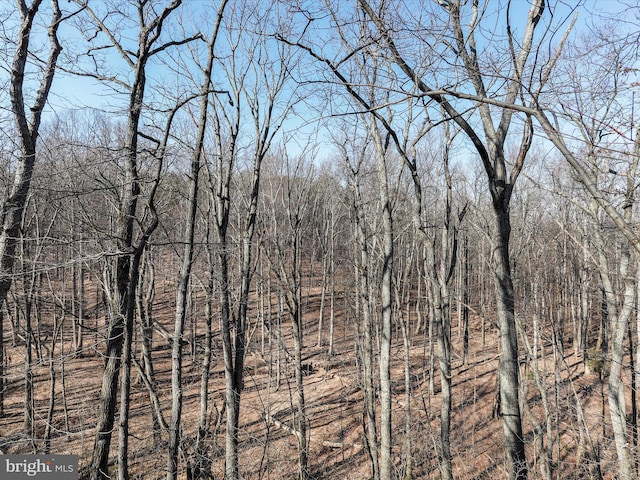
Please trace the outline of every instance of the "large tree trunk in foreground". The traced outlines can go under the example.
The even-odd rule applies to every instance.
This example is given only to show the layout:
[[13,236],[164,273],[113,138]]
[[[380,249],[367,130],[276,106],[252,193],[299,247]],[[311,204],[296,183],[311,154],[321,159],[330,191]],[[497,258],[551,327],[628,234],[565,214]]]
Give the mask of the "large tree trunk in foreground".
[[504,208],[494,204],[494,268],[497,311],[500,340],[499,389],[501,410],[506,448],[511,464],[511,478],[527,478],[527,470],[519,398],[519,384],[518,343],[515,316],[514,294],[512,281],[509,251],[510,223],[508,205]]

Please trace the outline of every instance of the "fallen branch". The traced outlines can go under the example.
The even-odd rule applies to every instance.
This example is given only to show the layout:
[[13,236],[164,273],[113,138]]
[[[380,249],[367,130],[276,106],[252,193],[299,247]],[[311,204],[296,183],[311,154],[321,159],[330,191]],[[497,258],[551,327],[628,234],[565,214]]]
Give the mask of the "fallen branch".
[[[281,422],[276,419],[271,415],[269,413],[265,413],[264,416],[266,422],[270,425],[274,425],[278,428],[282,429],[299,439],[301,438],[301,433],[293,428]],[[358,443],[346,444],[341,442],[319,441],[310,438],[310,442],[319,444],[325,447],[332,448],[362,448],[362,445]]]

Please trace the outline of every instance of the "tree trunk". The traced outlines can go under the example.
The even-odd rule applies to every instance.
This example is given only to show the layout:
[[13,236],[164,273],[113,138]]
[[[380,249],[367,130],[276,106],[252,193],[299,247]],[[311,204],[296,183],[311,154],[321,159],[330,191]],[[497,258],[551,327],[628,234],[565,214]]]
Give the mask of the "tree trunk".
[[[55,334],[52,339],[51,346],[48,357],[49,375],[49,403],[47,413],[45,429],[43,436],[44,444],[44,454],[48,456],[51,452],[51,435],[55,406],[56,373],[54,360],[55,344],[57,339]],[[56,325],[57,321],[54,316],[54,330],[57,330],[58,325]]]
[[500,336],[500,345],[501,351],[499,369],[499,384],[501,412],[507,453],[511,464],[510,479],[526,479],[527,471],[520,407],[519,392],[519,374],[518,343],[515,316],[514,294],[511,273],[509,246],[510,229],[511,231],[508,203],[494,202],[494,231],[492,237],[494,242],[494,274],[497,305],[497,313]]
[[240,400],[242,384],[237,381],[242,378],[242,373],[236,373],[236,368],[234,354],[234,343],[232,339],[232,325],[231,320],[228,263],[227,254],[226,229],[218,228],[218,242],[219,246],[218,257],[218,279],[220,291],[219,297],[221,312],[223,349],[225,377],[226,432],[225,441],[225,479],[232,480],[239,480],[238,447],[239,419]]
[[[33,23],[43,0],[34,0],[29,8],[24,2],[16,2],[20,15],[20,21],[11,71],[9,94],[18,139],[19,155],[10,191],[0,207],[0,307],[5,302],[11,286],[15,259],[15,251],[24,209],[29,191],[37,153],[36,146],[42,114],[46,104],[55,73],[58,56],[62,50],[57,37],[58,28],[62,17],[57,0],[52,0],[52,9],[51,22],[48,28],[50,51],[42,72],[40,84],[28,117],[24,91],[27,63],[31,55],[30,44]],[[0,364],[0,414],[4,409],[4,360]],[[0,322],[0,330],[4,326]],[[1,354],[4,347],[0,347]]]
[[[25,316],[24,320],[25,350],[25,389],[24,412],[24,432],[32,441],[35,435],[34,389],[33,372],[33,347],[32,310],[32,299],[30,293],[25,292]],[[30,289],[35,288],[32,284]]]
[[[209,473],[211,462],[209,459],[207,439],[209,432],[208,428],[209,424],[209,377],[211,365],[212,353],[212,345],[213,333],[212,329],[214,310],[214,297],[213,293],[214,289],[214,276],[210,274],[207,289],[207,297],[205,311],[205,339],[201,373],[200,398],[200,409],[198,421],[198,430],[196,439],[195,452],[196,457],[193,469],[193,480],[209,479]],[[214,256],[209,242],[207,241],[207,248],[209,257],[209,265],[213,265]],[[208,231],[206,239],[209,239]]]
[[362,201],[360,191],[360,180],[356,169],[353,181],[354,196],[353,205],[358,252],[358,262],[356,262],[356,291],[359,296],[356,303],[359,307],[357,318],[362,320],[362,333],[363,337],[360,350],[363,374],[364,427],[366,433],[367,447],[371,463],[371,479],[376,480],[380,479],[379,452],[379,442],[376,419],[376,399],[373,368],[374,363],[373,344],[373,332],[372,309],[370,295],[369,263],[370,259],[365,222],[362,213]]
[[[139,128],[144,102],[146,79],[146,66],[151,57],[165,49],[167,45],[154,48],[159,35],[151,35],[152,31],[160,31],[164,22],[180,4],[182,0],[174,0],[152,19],[148,19],[141,15],[138,34],[138,52],[136,56],[136,63],[132,63],[129,56],[115,40],[113,45],[120,54],[126,58],[133,71],[133,80],[129,93],[128,116],[124,144],[123,175],[118,214],[115,224],[115,233],[118,252],[116,259],[116,296],[109,320],[105,369],[103,375],[95,439],[90,470],[90,480],[108,479],[108,459],[115,414],[118,379],[123,360],[122,356],[124,348],[124,369],[121,396],[121,422],[119,434],[120,440],[118,474],[121,480],[126,480],[128,476],[127,448],[129,391],[130,387],[131,347],[137,288],[140,274],[140,260],[150,237],[158,224],[158,217],[153,202],[161,171],[172,120],[177,108],[169,115],[163,140],[156,153],[158,165],[147,196],[147,205],[150,219],[134,244],[134,226],[141,226],[142,222],[137,216],[138,201],[141,191],[138,169],[138,150]],[[89,6],[84,9],[102,29],[107,28]]]
[[[450,445],[450,433],[452,398],[451,391],[452,387],[451,370],[451,321],[448,286],[441,284],[434,288],[439,291],[434,295],[436,315],[435,319],[437,332],[437,341],[439,353],[439,367],[441,382],[441,402],[440,454],[441,480],[452,480],[453,476],[452,469],[452,461]],[[434,283],[439,281],[434,279]]]
[[405,446],[406,468],[405,478],[408,480],[413,480],[413,456],[412,452],[413,442],[412,415],[411,405],[412,399],[411,369],[410,360],[410,338],[409,340],[407,321],[401,318],[401,324],[403,339],[404,354],[405,396],[405,431],[406,439]]
[[323,327],[324,323],[325,303],[326,296],[328,284],[327,280],[328,278],[328,253],[324,252],[322,259],[322,275],[321,286],[320,305],[318,319],[318,333],[317,346],[321,347],[323,343]]
[[[133,271],[131,263],[131,255],[133,248],[133,230],[139,192],[139,181],[137,171],[137,141],[139,112],[134,109],[131,113],[128,128],[128,153],[125,165],[125,177],[118,218],[116,224],[116,232],[119,254],[116,261],[116,309],[110,313],[107,341],[106,360],[102,383],[91,469],[91,480],[108,479],[108,460],[116,406],[117,389],[119,374],[122,362],[122,354],[126,336],[131,336],[124,329],[128,329],[129,289],[133,280],[130,276]],[[139,91],[139,105],[142,105],[142,91]],[[140,71],[139,76],[145,75]]]
[[5,302],[0,302],[0,418],[4,418],[4,394],[5,384],[4,377],[5,365],[4,342],[5,338],[4,331],[4,320]]
[[160,445],[162,431],[168,431],[168,427],[162,415],[158,394],[152,355],[153,347],[153,336],[154,326],[153,303],[155,295],[155,272],[153,262],[152,250],[148,248],[144,254],[141,278],[141,286],[146,283],[147,287],[143,295],[143,289],[139,288],[137,294],[137,310],[139,317],[139,325],[141,344],[141,364],[138,364],[139,374],[148,389],[151,405],[152,431],[155,447]]
[[[302,317],[297,299],[296,304],[290,314],[292,322],[294,343],[294,361],[295,367],[296,389],[297,419],[295,423],[295,427],[299,434],[297,435],[299,456],[298,461],[298,479],[305,480],[309,478],[308,465],[308,421],[306,415],[306,407],[304,391],[304,375],[302,361],[303,334]],[[299,291],[292,294],[299,295]]]
[[624,355],[624,339],[627,328],[627,323],[635,306],[635,289],[632,276],[629,272],[630,254],[628,246],[624,245],[622,249],[622,255],[620,269],[620,273],[624,280],[624,289],[622,307],[619,314],[615,308],[615,299],[611,282],[607,279],[604,286],[609,301],[610,343],[611,361],[608,382],[608,401],[618,460],[618,466],[621,480],[633,480],[637,478],[633,456],[630,448],[627,430],[626,409],[626,398],[622,379]]
[[[208,43],[208,50],[207,63],[203,72],[204,76],[200,91],[200,113],[197,123],[197,132],[189,176],[188,208],[186,228],[183,239],[184,245],[181,268],[178,279],[174,328],[172,339],[172,401],[167,464],[167,480],[175,480],[178,475],[178,452],[180,445],[180,434],[183,397],[182,386],[182,351],[192,266],[193,262],[196,220],[198,209],[199,178],[207,128],[208,112],[210,101],[211,75],[213,70],[215,45],[223,13],[227,2],[223,1],[219,9],[212,33]],[[195,346],[195,334],[191,344]],[[210,323],[207,330],[210,331]]]
[[391,202],[389,192],[389,183],[387,169],[386,150],[383,144],[375,119],[371,117],[370,131],[376,150],[376,162],[378,178],[378,189],[379,201],[382,207],[383,236],[382,257],[382,266],[380,292],[381,314],[381,331],[379,364],[380,380],[380,480],[391,480],[393,472],[392,451],[392,415],[391,402],[392,398],[391,385],[392,299],[392,278],[394,254],[393,239],[394,235]]
[[469,353],[469,336],[470,298],[470,265],[469,256],[468,233],[465,233],[463,245],[464,251],[463,257],[462,274],[462,316],[463,356],[463,364],[467,365]]
[[129,278],[131,279],[127,289],[127,309],[125,313],[122,352],[122,357],[120,383],[120,404],[118,424],[118,476],[119,480],[129,480],[128,464],[129,442],[129,423],[131,378],[132,356],[132,350],[134,331],[135,295],[139,273],[139,255],[136,255],[131,263]]
[[115,312],[111,312],[111,317],[107,340],[107,348],[105,354],[106,362],[102,377],[102,382],[96,429],[96,434],[92,457],[91,480],[107,480],[111,477],[108,472],[108,460],[115,413],[118,378],[118,373],[120,368],[124,329],[123,323]]

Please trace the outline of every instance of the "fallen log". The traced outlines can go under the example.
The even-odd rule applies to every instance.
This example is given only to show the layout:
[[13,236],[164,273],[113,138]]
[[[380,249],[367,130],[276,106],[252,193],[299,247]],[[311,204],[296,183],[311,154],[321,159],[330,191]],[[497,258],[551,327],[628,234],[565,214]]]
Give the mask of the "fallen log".
[[[268,413],[265,413],[264,416],[265,421],[270,425],[274,425],[278,428],[282,429],[299,439],[301,438],[301,433],[293,428],[278,420]],[[355,448],[359,449],[362,448],[362,445],[358,443],[349,444],[341,442],[319,441],[314,439],[310,439],[310,443],[315,443],[325,447],[332,448]]]

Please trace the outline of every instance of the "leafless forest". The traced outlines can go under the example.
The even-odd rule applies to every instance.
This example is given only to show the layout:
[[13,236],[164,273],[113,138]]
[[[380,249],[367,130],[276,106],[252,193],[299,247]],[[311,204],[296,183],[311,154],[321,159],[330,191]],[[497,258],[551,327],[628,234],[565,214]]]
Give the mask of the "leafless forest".
[[638,479],[639,471],[637,387],[640,377],[640,238],[635,197],[639,183],[640,129],[634,115],[640,67],[640,8],[633,1],[495,0],[272,0],[5,0],[0,7],[0,183],[0,453],[5,454],[79,454],[81,479],[370,480],[453,479]]

